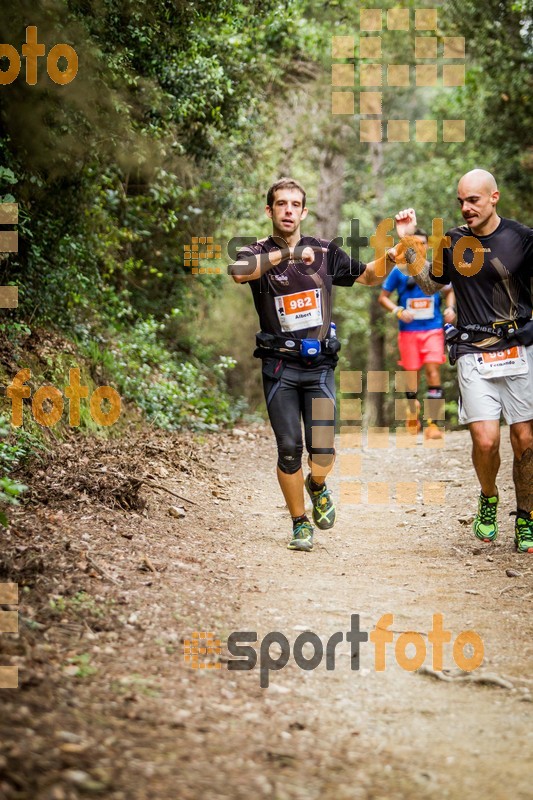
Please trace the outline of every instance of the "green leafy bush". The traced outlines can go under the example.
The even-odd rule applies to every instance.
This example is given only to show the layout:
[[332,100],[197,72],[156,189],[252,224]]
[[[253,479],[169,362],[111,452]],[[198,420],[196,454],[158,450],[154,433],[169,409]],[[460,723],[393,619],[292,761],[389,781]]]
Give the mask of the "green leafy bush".
[[[18,497],[28,488],[26,486],[9,477],[10,472],[20,465],[37,446],[36,440],[21,429],[16,435],[10,433],[10,429],[6,420],[0,416],[0,524],[7,527],[8,521],[6,511],[8,506],[19,505]],[[7,436],[14,441],[5,441]]]
[[163,345],[159,338],[165,328],[165,323],[160,323],[150,316],[114,334],[112,344],[108,345],[102,340],[97,345],[94,336],[85,345],[85,351],[94,363],[100,363],[125,400],[133,402],[142,410],[148,419],[164,429],[192,428],[198,430],[217,430],[220,424],[231,424],[241,415],[245,404],[244,400],[234,400],[228,395],[225,380],[226,371],[234,367],[236,362],[231,357],[221,356],[211,369],[197,360],[181,361]]

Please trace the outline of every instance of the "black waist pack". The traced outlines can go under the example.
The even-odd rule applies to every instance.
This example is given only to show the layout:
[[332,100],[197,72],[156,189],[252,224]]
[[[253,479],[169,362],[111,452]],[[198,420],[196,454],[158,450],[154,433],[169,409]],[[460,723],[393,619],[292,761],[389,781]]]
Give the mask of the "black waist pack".
[[533,320],[531,320],[525,324],[525,325],[518,329],[514,335],[514,337],[520,344],[525,346],[529,346],[533,344]]
[[321,340],[319,353],[311,358],[305,358],[301,352],[301,340],[260,332],[256,336],[256,348],[253,354],[256,358],[266,359],[279,357],[291,363],[298,364],[307,368],[326,366],[335,366],[338,360],[337,354],[341,347],[340,341],[335,338]]
[[[293,355],[300,356],[302,342],[307,340],[294,339],[289,336],[271,334],[260,331],[256,335],[256,347],[261,348],[284,352]],[[341,342],[336,338],[328,338],[320,341],[320,353],[328,355],[335,355],[341,348]]]

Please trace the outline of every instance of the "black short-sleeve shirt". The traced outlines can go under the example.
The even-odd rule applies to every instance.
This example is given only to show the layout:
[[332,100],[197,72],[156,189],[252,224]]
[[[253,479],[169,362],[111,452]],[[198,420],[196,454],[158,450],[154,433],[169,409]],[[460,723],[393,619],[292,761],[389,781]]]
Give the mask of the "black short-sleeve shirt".
[[[533,251],[533,229],[513,220],[501,218],[497,229],[487,236],[476,236],[466,224],[450,230],[445,234],[451,238],[451,246],[443,250],[442,275],[433,263],[430,275],[436,282],[443,284],[451,283],[456,296],[458,315],[458,327],[473,324],[489,326],[496,320],[527,319],[532,316]],[[476,347],[472,345],[460,345],[460,352],[476,351]],[[497,344],[488,349],[501,349],[501,344]]]
[[[310,265],[287,260],[269,270],[258,279],[249,282],[256,310],[259,316],[261,330],[266,333],[287,335],[295,339],[311,338],[326,339],[331,321],[331,294],[333,285],[351,286],[366,269],[366,264],[352,259],[335,243],[305,235],[298,241],[298,246],[310,245],[327,249],[327,253],[316,253],[314,263]],[[280,249],[272,237],[265,239],[243,248],[237,254],[236,261],[244,261],[252,256]],[[317,303],[320,307],[322,323],[317,325]],[[305,327],[306,318],[310,320],[309,326]],[[275,299],[284,297],[284,301]]]

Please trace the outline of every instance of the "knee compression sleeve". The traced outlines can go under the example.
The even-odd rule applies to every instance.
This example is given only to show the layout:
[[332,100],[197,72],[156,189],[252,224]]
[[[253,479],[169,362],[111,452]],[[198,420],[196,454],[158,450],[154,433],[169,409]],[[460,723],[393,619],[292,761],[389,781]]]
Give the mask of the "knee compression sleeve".
[[303,443],[294,440],[288,437],[283,437],[283,439],[278,441],[278,466],[281,472],[288,474],[295,474],[301,467],[302,461]]

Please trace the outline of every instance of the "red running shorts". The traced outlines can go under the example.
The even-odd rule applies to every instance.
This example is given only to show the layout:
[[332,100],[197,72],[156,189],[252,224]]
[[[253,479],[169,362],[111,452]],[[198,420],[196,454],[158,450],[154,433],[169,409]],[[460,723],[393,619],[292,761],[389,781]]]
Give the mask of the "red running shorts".
[[444,333],[442,328],[438,328],[425,331],[401,331],[398,335],[398,343],[400,355],[400,360],[397,362],[406,370],[418,371],[425,363],[434,363],[441,364],[445,362],[446,358],[444,350]]

